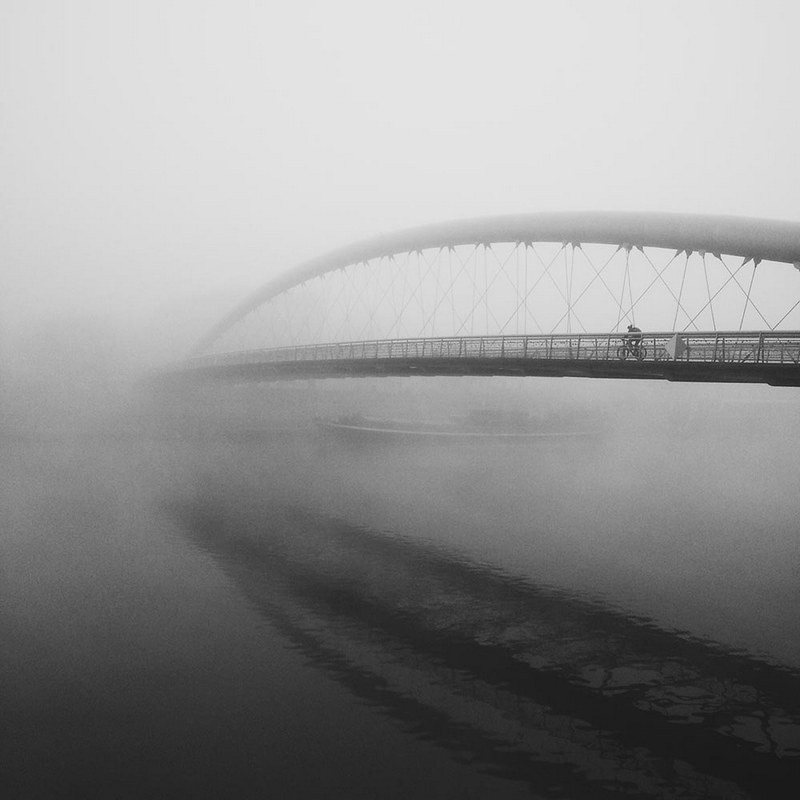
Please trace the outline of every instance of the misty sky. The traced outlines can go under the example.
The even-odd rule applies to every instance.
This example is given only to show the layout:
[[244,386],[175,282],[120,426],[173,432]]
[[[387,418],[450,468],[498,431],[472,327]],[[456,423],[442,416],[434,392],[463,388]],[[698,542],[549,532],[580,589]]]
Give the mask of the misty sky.
[[144,349],[178,351],[250,289],[299,261],[350,241],[405,226],[464,216],[545,210],[618,209],[722,213],[800,220],[798,65],[796,42],[800,11],[793,2],[433,2],[270,2],[266,0],[4,0],[0,5],[0,276],[3,354],[7,359],[19,343],[63,319]]

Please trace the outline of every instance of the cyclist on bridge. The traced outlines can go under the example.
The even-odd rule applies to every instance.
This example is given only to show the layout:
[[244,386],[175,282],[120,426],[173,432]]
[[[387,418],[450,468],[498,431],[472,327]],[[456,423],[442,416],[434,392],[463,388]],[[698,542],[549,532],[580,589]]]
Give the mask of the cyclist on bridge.
[[617,352],[617,357],[623,360],[630,356],[639,360],[646,358],[646,351],[642,344],[642,334],[641,329],[630,323],[627,328],[628,333],[622,336],[622,343]]
[[628,333],[624,338],[629,347],[632,351],[637,351],[641,345],[642,337],[642,333],[641,329],[630,323],[627,328]]

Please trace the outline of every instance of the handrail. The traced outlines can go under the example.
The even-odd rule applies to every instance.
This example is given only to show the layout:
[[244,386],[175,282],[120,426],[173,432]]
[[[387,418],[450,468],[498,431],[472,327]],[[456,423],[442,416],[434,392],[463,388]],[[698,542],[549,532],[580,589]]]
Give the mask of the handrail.
[[642,333],[640,352],[621,351],[628,338],[628,334],[558,334],[432,337],[335,342],[228,352],[196,356],[182,363],[185,370],[216,366],[341,360],[410,359],[480,359],[572,361],[576,362],[633,360],[647,363],[673,361],[693,363],[758,364],[792,364],[800,366],[800,331],[782,332],[718,332],[677,334],[672,332]]

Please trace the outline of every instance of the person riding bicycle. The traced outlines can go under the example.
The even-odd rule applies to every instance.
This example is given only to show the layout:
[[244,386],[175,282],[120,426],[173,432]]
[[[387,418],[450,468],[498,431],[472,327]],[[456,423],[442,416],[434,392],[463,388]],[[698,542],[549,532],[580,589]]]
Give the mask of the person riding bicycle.
[[628,334],[623,337],[624,342],[632,353],[638,354],[642,340],[642,334],[641,329],[630,323],[627,328]]

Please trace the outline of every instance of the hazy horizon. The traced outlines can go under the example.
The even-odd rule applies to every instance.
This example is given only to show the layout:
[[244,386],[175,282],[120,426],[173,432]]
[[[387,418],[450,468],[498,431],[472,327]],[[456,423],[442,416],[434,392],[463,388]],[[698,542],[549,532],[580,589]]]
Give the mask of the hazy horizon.
[[88,330],[138,363],[150,364],[181,356],[212,322],[259,284],[303,260],[352,241],[411,225],[492,214],[560,210],[650,210],[800,219],[795,143],[800,117],[794,98],[796,68],[793,37],[800,13],[792,3],[497,3],[411,2],[398,9],[366,2],[276,4],[241,2],[8,2],[0,10],[3,45],[0,98],[2,108],[0,269],[0,362],[10,369],[34,339],[56,341],[69,329]]

